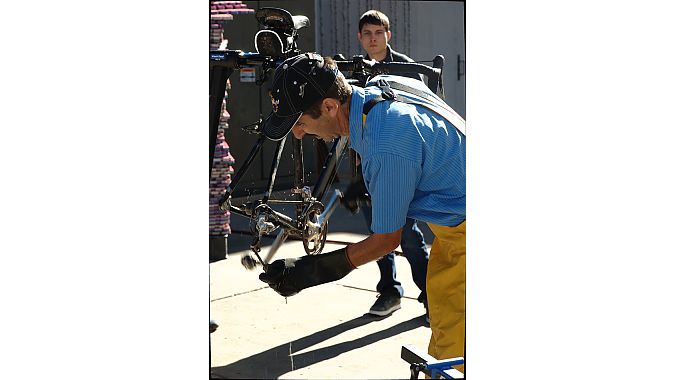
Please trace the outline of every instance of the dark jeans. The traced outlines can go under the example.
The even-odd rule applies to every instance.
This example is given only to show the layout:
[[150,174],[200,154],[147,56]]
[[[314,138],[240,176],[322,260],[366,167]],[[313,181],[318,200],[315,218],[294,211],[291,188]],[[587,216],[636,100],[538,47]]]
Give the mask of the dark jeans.
[[[427,266],[429,259],[429,252],[426,246],[422,232],[417,225],[417,221],[407,217],[406,223],[402,229],[401,242],[401,247],[403,252],[411,267],[413,281],[421,291],[417,301],[421,302],[426,301],[426,280]],[[397,294],[401,297],[404,293],[403,287],[396,277],[395,255],[393,251],[376,261],[380,271],[380,279],[376,287],[377,291],[382,294],[389,293]],[[372,212],[371,207],[363,206],[362,209],[370,231],[372,234],[371,228]]]

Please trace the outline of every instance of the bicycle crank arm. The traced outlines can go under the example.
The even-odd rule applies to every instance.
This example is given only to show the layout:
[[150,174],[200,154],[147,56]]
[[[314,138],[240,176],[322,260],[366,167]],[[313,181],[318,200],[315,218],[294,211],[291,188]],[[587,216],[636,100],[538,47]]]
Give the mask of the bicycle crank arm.
[[333,195],[329,201],[323,212],[318,216],[316,224],[322,226],[326,220],[330,217],[335,210],[338,204],[338,200],[342,200],[343,196],[342,192],[340,190],[336,189]]
[[266,270],[268,265],[274,256],[281,246],[285,241],[289,235],[289,232],[285,229],[281,229],[278,233],[266,256],[264,260],[263,259],[264,270]]

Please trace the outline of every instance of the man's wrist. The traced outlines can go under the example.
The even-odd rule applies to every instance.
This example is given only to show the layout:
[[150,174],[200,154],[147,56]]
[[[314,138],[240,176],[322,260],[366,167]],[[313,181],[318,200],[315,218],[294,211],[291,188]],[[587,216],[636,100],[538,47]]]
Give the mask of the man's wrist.
[[346,246],[344,249],[345,253],[345,257],[348,263],[352,269],[357,269],[357,266],[355,266],[350,258],[349,251],[349,246]]
[[334,281],[343,277],[356,268],[349,259],[347,251],[347,247],[345,247],[319,256],[318,259],[322,256],[321,263],[317,269],[321,273],[321,277]]

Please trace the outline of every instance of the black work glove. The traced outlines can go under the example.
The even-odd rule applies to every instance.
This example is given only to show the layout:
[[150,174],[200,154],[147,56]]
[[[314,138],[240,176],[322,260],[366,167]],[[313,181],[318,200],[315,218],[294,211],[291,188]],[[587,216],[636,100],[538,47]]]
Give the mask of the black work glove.
[[360,204],[369,205],[371,201],[370,196],[367,189],[362,176],[358,176],[347,188],[343,195],[342,203],[351,213],[355,214],[359,212]]
[[281,295],[286,297],[294,295],[306,288],[338,280],[344,277],[354,269],[347,256],[347,250],[344,248],[329,253],[313,255],[309,255],[298,258],[283,259],[277,260],[267,266],[266,272],[260,274],[259,279],[264,282],[269,284],[271,288]]

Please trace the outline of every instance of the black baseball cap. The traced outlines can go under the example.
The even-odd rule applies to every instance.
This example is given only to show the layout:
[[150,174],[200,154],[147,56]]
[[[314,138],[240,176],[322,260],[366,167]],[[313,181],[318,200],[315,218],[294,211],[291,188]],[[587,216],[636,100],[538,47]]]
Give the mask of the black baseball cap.
[[333,84],[339,71],[328,67],[321,56],[315,53],[305,53],[288,59],[279,65],[276,69],[270,94],[273,105],[273,110],[265,121],[262,130],[265,136],[271,140],[278,141],[285,137],[301,116],[304,111],[318,101],[324,98]]

